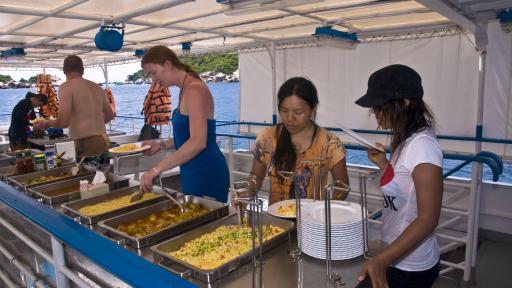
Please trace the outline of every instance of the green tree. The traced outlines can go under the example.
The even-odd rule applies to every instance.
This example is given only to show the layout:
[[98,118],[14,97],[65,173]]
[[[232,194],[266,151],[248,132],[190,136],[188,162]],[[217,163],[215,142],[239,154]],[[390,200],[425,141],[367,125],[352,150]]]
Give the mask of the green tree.
[[22,77],[19,81],[20,83],[24,83],[24,84],[28,83],[28,80],[27,80],[23,78]]
[[36,84],[37,82],[37,75],[35,76],[33,76],[28,79],[28,83],[32,84]]
[[0,82],[2,82],[6,83],[13,80],[10,75],[4,75],[0,74]]
[[[238,69],[238,55],[235,53],[212,53],[214,54],[200,55],[184,56],[180,57],[181,61],[191,66],[196,72],[201,73],[208,71],[219,72],[226,74],[231,74]],[[127,76],[127,81],[131,81],[133,82],[139,79],[147,79],[147,78],[142,69],[132,74]]]
[[129,81],[134,82],[139,79],[147,80],[148,78],[148,77],[145,73],[143,69],[141,69],[136,72],[130,75],[128,75],[126,80]]

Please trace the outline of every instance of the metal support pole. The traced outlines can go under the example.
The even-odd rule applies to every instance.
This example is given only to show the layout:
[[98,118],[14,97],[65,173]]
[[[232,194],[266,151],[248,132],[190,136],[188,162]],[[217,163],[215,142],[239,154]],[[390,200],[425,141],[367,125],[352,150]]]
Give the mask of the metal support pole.
[[[482,186],[482,164],[478,162],[474,162],[472,166],[472,171],[469,208],[468,229],[468,242],[466,248],[464,270],[463,280],[468,283],[474,276],[474,269],[476,265],[476,254],[478,240],[479,222],[480,197]],[[487,43],[488,43],[487,34],[487,24],[480,24],[476,26],[475,40],[477,52],[479,53],[479,70],[477,108],[477,116],[476,131],[475,154],[481,152],[482,144],[481,140],[483,137],[483,111],[485,87]]]
[[53,264],[55,271],[57,288],[69,288],[69,282],[65,275],[61,272],[61,268],[66,266],[65,265],[65,257],[64,248],[62,244],[56,239],[55,239],[52,235],[51,240],[53,259]]
[[[227,141],[228,151],[228,159],[229,175],[230,179],[233,179],[233,173],[234,169],[233,150],[233,139],[232,137],[228,137]],[[231,184],[231,187],[233,190],[234,186],[233,181]]]
[[[332,232],[331,217],[331,199],[333,195],[333,191],[336,190],[349,193],[351,191],[351,187],[339,180],[337,180],[333,183],[325,186],[324,201],[325,219],[326,251],[326,276],[328,280],[332,280],[336,282],[338,287],[345,285],[342,279],[342,275],[336,273],[332,273],[332,249],[331,236]],[[337,187],[336,184],[339,184],[344,187]]]
[[[239,225],[243,225],[242,212],[240,206],[242,204],[249,205],[249,208],[252,214],[249,218],[251,226],[252,246],[252,288],[256,287],[263,288],[263,278],[262,273],[263,263],[263,221],[262,217],[263,207],[263,203],[259,198],[256,177],[255,175],[250,175],[246,178],[241,180],[233,181],[233,186],[235,187],[232,200],[237,203],[237,210]],[[248,200],[239,197],[239,193],[249,190],[250,195]],[[245,188],[237,189],[241,185],[246,185]],[[256,237],[258,237],[258,247],[256,247]]]
[[278,121],[277,119],[278,117],[277,109],[276,80],[276,49],[275,42],[271,42],[271,46],[270,48],[264,43],[266,49],[269,54],[271,67],[272,87],[272,121],[273,125],[276,125]]
[[106,59],[104,59],[104,63],[102,67],[100,64],[100,66],[103,72],[105,81],[105,88],[108,88],[109,86],[108,70],[108,66],[106,62]]
[[296,219],[297,241],[297,247],[290,247],[289,252],[290,255],[293,260],[297,260],[301,259],[302,249],[302,223],[301,206],[301,202],[299,184],[296,176],[297,176],[295,172],[287,171],[278,171],[279,176],[287,180],[294,185],[294,189],[296,204]]
[[275,42],[271,42],[271,56],[272,76],[272,87],[273,107],[273,125],[277,124],[278,113],[277,112],[277,94],[276,96],[277,90],[276,91],[277,86],[276,81],[277,81],[276,77],[276,47]]

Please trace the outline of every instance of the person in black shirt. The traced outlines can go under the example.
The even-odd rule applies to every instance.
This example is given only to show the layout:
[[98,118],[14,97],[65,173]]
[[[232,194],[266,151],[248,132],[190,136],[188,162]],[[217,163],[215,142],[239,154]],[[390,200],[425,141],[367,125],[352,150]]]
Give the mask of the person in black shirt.
[[16,104],[12,112],[11,122],[8,133],[10,143],[10,147],[12,151],[23,149],[30,148],[30,146],[27,140],[27,131],[30,131],[29,126],[31,125],[30,120],[34,119],[36,116],[34,109],[36,107],[40,107],[47,104],[48,102],[47,96],[43,94],[36,94],[28,91],[25,98]]

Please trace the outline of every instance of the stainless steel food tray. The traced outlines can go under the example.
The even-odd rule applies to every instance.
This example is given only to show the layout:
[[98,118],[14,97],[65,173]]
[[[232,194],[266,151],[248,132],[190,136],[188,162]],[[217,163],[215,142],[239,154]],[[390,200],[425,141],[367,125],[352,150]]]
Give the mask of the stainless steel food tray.
[[124,239],[124,243],[135,248],[142,248],[156,243],[162,240],[174,236],[208,222],[215,220],[221,219],[229,214],[229,206],[228,204],[190,195],[184,195],[178,198],[178,202],[186,204],[199,204],[206,208],[210,209],[210,211],[195,218],[167,227],[163,229],[139,238],[130,235],[115,228],[119,225],[138,220],[154,213],[159,213],[178,206],[173,201],[169,200],[162,202],[121,215],[110,219],[98,222],[98,225],[106,229],[108,233]]
[[15,165],[8,165],[6,166],[1,166],[0,169],[0,180],[2,181],[6,181],[8,177],[15,176],[17,175],[17,169]]
[[[232,260],[217,268],[210,270],[203,270],[180,260],[168,254],[168,252],[176,251],[184,244],[205,234],[212,232],[219,227],[226,225],[238,225],[237,215],[231,215],[217,221],[207,224],[161,243],[151,247],[151,249],[155,254],[155,261],[172,272],[184,275],[189,275],[202,281],[210,283],[226,275],[232,271],[238,268],[250,260],[252,256],[252,252],[250,251]],[[263,250],[265,252],[285,241],[289,240],[290,233],[294,228],[293,222],[268,215],[263,213],[263,225],[274,225],[284,229],[284,232],[269,240],[263,243]]]
[[[9,177],[18,175],[16,165],[4,165],[6,166],[0,165],[0,180],[5,181]],[[75,163],[74,161],[67,159],[62,159],[62,165],[63,167],[66,166],[74,165]]]
[[[140,186],[133,186],[131,187],[125,188],[110,192],[106,194],[86,199],[79,200],[63,204],[62,207],[67,215],[73,217],[77,221],[83,224],[92,225],[102,220],[108,219],[138,209],[157,203],[164,201],[169,198],[163,195],[152,199],[142,201],[129,206],[117,209],[104,213],[92,216],[83,215],[78,210],[88,205],[93,205],[101,202],[111,200],[126,195],[130,195],[140,190]],[[158,193],[157,189],[152,190]]]
[[[74,166],[68,166],[60,167],[42,171],[22,175],[12,176],[7,178],[7,182],[17,188],[26,192],[30,188],[42,185],[49,184],[69,179],[77,178],[82,176],[87,175],[95,174],[95,168],[91,166],[85,165],[80,165],[79,171],[77,175],[71,175],[71,168]],[[63,173],[67,174],[65,177],[54,180],[39,183],[28,185],[26,184],[29,180],[37,178],[41,176],[55,176]]]
[[[27,193],[33,197],[44,203],[54,207],[59,204],[70,201],[74,199],[80,198],[80,191],[79,186],[81,180],[87,180],[90,182],[92,181],[95,175],[93,174],[87,174],[76,178],[70,179],[49,184],[46,184],[34,187],[28,189]],[[127,187],[129,186],[129,179],[125,177],[108,173],[105,173],[106,178],[109,185],[109,190],[111,191]],[[65,188],[68,187],[76,187],[76,190],[71,192],[59,195],[54,196],[50,196],[45,192],[50,192],[57,189]]]
[[6,153],[0,153],[0,167],[3,167],[13,165],[17,157],[9,155]]

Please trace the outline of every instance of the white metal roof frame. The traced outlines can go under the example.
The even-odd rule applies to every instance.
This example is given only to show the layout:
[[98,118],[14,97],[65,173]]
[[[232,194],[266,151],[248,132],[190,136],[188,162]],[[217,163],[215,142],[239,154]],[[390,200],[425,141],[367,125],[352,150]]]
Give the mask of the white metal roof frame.
[[[142,49],[159,44],[168,46],[180,53],[182,42],[192,42],[192,53],[262,47],[271,43],[281,46],[314,43],[313,33],[316,26],[331,25],[340,30],[357,32],[363,40],[374,41],[390,33],[418,31],[436,31],[456,26],[474,34],[477,21],[483,21],[494,18],[500,9],[512,6],[511,1],[435,0],[420,0],[416,1],[398,0],[387,1],[369,0],[302,0],[302,5],[285,7],[274,1],[264,11],[256,10],[243,14],[225,13],[225,6],[213,0],[162,0],[149,3],[133,0],[104,1],[100,0],[64,0],[56,3],[51,0],[1,0],[0,5],[0,50],[16,47],[24,48],[27,56],[15,59],[0,59],[0,67],[61,67],[63,57],[73,54],[80,55],[88,67],[105,63],[119,63],[136,60],[133,54],[136,49]],[[94,44],[94,37],[102,23],[122,23],[126,25],[123,48],[117,52],[99,51]],[[230,0],[239,3],[244,0]]]

